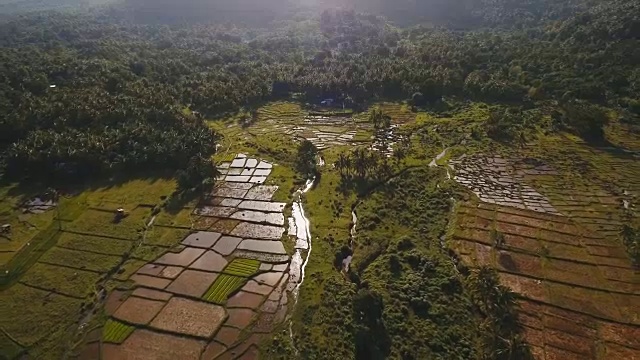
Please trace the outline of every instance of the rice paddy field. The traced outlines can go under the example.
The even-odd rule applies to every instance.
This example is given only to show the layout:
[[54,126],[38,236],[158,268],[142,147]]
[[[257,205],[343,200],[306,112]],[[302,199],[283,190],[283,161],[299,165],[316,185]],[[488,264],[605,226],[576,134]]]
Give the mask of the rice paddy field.
[[[208,122],[222,136],[219,150],[213,157],[222,174],[213,188],[198,198],[171,208],[164,205],[176,188],[175,180],[165,177],[117,180],[62,192],[50,209],[35,212],[24,208],[28,200],[44,196],[45,189],[25,189],[13,184],[0,188],[0,224],[11,224],[11,234],[0,238],[0,358],[73,359],[151,358],[160,353],[176,359],[480,358],[483,353],[485,319],[474,305],[466,274],[485,266],[496,270],[500,284],[516,293],[515,310],[528,355],[536,359],[640,359],[640,276],[621,237],[625,225],[640,227],[636,209],[640,188],[640,140],[615,121],[606,129],[610,145],[595,147],[569,134],[540,134],[517,148],[472,136],[489,116],[484,104],[468,104],[446,115],[413,111],[405,104],[387,103],[373,104],[392,118],[392,134],[379,134],[368,121],[368,112],[323,114],[289,101],[261,106],[253,116],[242,113]],[[340,155],[359,147],[384,153],[390,172],[384,178],[355,183],[333,166]],[[319,166],[321,176],[299,201],[295,191],[304,187],[305,179],[296,170],[297,143],[309,139],[319,150],[325,165]],[[311,245],[302,246],[298,232],[295,203],[309,221]],[[406,146],[400,158],[393,155],[400,143]],[[123,218],[115,210],[125,209]]]

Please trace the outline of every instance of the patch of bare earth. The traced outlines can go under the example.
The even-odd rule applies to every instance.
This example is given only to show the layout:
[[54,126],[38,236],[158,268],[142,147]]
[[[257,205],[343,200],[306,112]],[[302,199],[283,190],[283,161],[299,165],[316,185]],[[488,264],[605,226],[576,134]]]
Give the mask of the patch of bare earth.
[[165,304],[165,302],[158,301],[135,297],[136,296],[131,296],[116,310],[114,317],[129,323],[139,324],[143,325],[147,324],[155,317]]
[[640,298],[637,294],[637,273],[631,268],[629,260],[622,257],[624,250],[616,240],[584,227],[571,219],[549,211],[545,212],[482,203],[478,205],[461,204],[458,210],[451,244],[465,262],[473,266],[489,265],[499,270],[501,283],[525,297],[520,303],[520,320],[523,327],[523,334],[536,359],[552,360],[593,359],[640,359]]
[[231,297],[227,302],[227,308],[244,308],[257,309],[260,305],[264,299],[264,297],[260,295],[255,294],[241,291]]
[[181,252],[177,253],[167,253],[158,259],[156,263],[168,265],[180,266],[185,267],[189,265],[199,257],[205,251],[201,249],[189,247],[185,247]]
[[213,273],[191,270],[186,270],[179,275],[166,289],[167,291],[179,294],[196,297],[201,297],[215,280],[219,276],[215,273]]
[[190,268],[200,270],[212,272],[221,272],[227,264],[227,261],[219,254],[213,251],[208,251],[190,265]]
[[226,317],[226,313],[223,307],[214,304],[177,297],[173,297],[156,317],[155,317],[150,326],[167,331],[206,338],[210,338],[221,325]]
[[256,314],[255,312],[249,309],[228,309],[228,318],[224,325],[233,327],[243,329],[250,325],[254,318]]
[[241,331],[235,328],[223,326],[218,332],[215,337],[215,341],[225,345],[228,347],[234,344],[239,338]]
[[172,294],[161,291],[153,290],[154,289],[140,288],[136,288],[132,294],[132,295],[149,299],[156,300],[160,300],[165,301],[171,298]]
[[200,355],[207,344],[203,341],[196,340],[189,338],[157,333],[142,329],[136,329],[121,345],[109,344],[103,344],[102,355],[103,360],[192,360],[200,360]]

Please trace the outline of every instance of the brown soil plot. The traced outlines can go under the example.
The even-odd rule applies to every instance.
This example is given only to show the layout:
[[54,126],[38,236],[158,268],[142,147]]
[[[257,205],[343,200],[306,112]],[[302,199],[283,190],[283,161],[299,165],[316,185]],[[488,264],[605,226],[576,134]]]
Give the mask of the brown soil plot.
[[541,262],[539,257],[522,254],[514,252],[500,251],[497,257],[497,262],[500,267],[506,271],[519,273],[538,278],[543,278],[543,274]]
[[199,360],[201,352],[203,351],[206,344],[205,342],[187,338],[157,333],[142,329],[138,329],[133,332],[125,341],[122,345],[106,344],[103,345],[102,360],[174,360],[178,359],[183,360]]
[[237,210],[233,207],[209,206],[202,206],[204,207],[196,208],[194,211],[195,214],[203,216],[209,216],[223,218],[229,217],[231,215]]
[[203,360],[216,359],[216,358],[227,350],[227,348],[223,345],[217,342],[213,341],[207,345],[207,346],[201,358]]
[[228,219],[223,219],[219,220],[208,229],[212,231],[220,232],[223,234],[230,234],[236,226],[240,223],[238,220]]
[[158,276],[163,269],[164,269],[164,265],[152,264],[147,264],[143,266],[137,271],[137,273],[145,275],[156,276]]
[[540,301],[545,301],[548,296],[544,285],[544,281],[542,281],[526,277],[505,273],[500,273],[500,280],[502,284],[523,295],[528,298]]
[[196,259],[201,256],[204,250],[190,247],[185,247],[182,251],[178,253],[174,253],[170,252],[165,254],[156,261],[156,263],[170,265],[181,266],[185,267],[192,263]]
[[258,283],[252,280],[249,280],[246,285],[242,288],[243,291],[260,294],[264,295],[268,295],[272,290],[273,288],[269,286],[265,285],[258,284]]
[[280,272],[267,272],[269,273],[264,273],[257,276],[254,279],[257,283],[266,285],[270,286],[274,286],[279,282],[282,277],[283,274]]
[[227,264],[227,261],[219,254],[213,251],[208,251],[188,267],[194,269],[213,272],[221,272]]
[[182,242],[183,245],[188,246],[203,248],[211,248],[219,238],[220,238],[221,234],[217,232],[210,232],[200,231],[195,233],[191,234],[185,238]]
[[241,329],[243,329],[250,325],[254,318],[256,314],[255,312],[249,309],[228,309],[228,318],[225,324],[227,326],[235,327]]
[[218,241],[214,247],[213,250],[224,256],[230,255],[235,250],[238,245],[242,240],[241,238],[226,236],[222,236]]
[[117,309],[114,315],[115,318],[131,323],[144,325],[149,323],[158,313],[162,309],[166,302],[157,301],[131,296]]
[[154,290],[152,289],[142,288],[138,287],[140,288],[135,289],[132,295],[149,299],[165,301],[170,299],[172,295],[172,294],[161,291]]
[[99,359],[100,357],[100,344],[97,342],[86,345],[84,348],[83,348],[78,357],[79,360],[92,360]]
[[175,279],[182,271],[185,268],[174,266],[167,266],[160,272],[159,276],[165,278],[171,279]]
[[166,290],[174,293],[197,297],[201,297],[215,280],[219,276],[215,273],[213,273],[191,270],[186,270],[166,288]]
[[597,337],[597,333],[595,328],[591,328],[587,326],[581,325],[574,319],[556,316],[548,314],[543,314],[544,324],[545,329],[554,329],[560,331],[564,333],[575,335],[585,338],[595,339]]
[[554,259],[548,261],[544,269],[545,277],[549,280],[563,282],[589,287],[603,288],[603,279],[600,275],[597,266],[564,261],[562,260]]
[[545,350],[546,360],[585,360],[584,355],[579,354],[551,346],[545,346]]
[[104,308],[106,313],[109,315],[113,314],[116,310],[126,299],[126,292],[122,291],[116,289],[111,292],[106,300]]
[[550,345],[561,349],[565,349],[575,353],[583,354],[586,358],[594,358],[595,356],[593,345],[594,343],[592,339],[582,337],[551,329],[545,329],[544,333],[546,345]]
[[259,239],[280,240],[284,232],[284,228],[282,227],[263,225],[241,222],[234,229],[231,233],[232,235],[244,238],[255,238]]
[[600,322],[600,334],[604,340],[633,348],[640,351],[640,327],[636,327],[606,322]]
[[227,302],[227,308],[244,308],[257,309],[263,301],[264,297],[256,294],[241,291],[231,297]]
[[223,326],[218,332],[215,337],[215,341],[216,341],[225,345],[228,347],[234,344],[238,339],[241,332],[240,330],[234,328]]
[[[244,198],[247,200],[253,200],[270,201],[275,193],[279,188],[276,186],[258,185],[248,191]],[[236,207],[239,203],[235,205]]]
[[221,325],[226,316],[225,310],[220,306],[204,302],[191,300],[185,298],[173,297],[156,317],[151,324],[151,326],[167,331],[195,336],[199,337],[210,338]]
[[167,279],[150,276],[144,275],[135,274],[130,277],[130,280],[134,281],[139,285],[152,288],[163,289],[172,282],[168,279]]

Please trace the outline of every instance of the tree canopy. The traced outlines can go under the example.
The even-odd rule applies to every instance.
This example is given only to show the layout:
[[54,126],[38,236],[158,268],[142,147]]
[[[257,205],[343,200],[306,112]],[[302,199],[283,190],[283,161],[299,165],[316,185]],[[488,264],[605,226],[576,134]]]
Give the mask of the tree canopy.
[[[307,102],[329,97],[352,99],[356,106],[378,99],[411,99],[413,104],[425,105],[446,97],[507,104],[516,108],[492,126],[494,132],[516,121],[520,110],[539,106],[562,114],[566,128],[588,139],[600,139],[604,120],[594,109],[605,107],[621,108],[637,124],[640,110],[640,71],[636,65],[640,55],[640,6],[637,2],[610,0],[593,6],[585,1],[530,0],[525,2],[500,0],[476,2],[459,16],[480,19],[477,26],[470,20],[457,19],[442,27],[425,26],[397,27],[380,17],[349,10],[325,10],[318,14],[295,7],[252,25],[233,23],[238,17],[212,23],[200,21],[162,23],[163,16],[150,21],[130,15],[150,4],[131,2],[80,12],[34,12],[0,21],[0,160],[4,175],[12,177],[82,174],[155,166],[184,167],[190,158],[212,153],[215,136],[192,111],[208,117],[298,92]],[[414,10],[420,15],[433,6],[460,7],[464,2],[429,2]],[[377,11],[354,1],[353,8],[395,16],[385,0]],[[232,5],[224,14],[244,14],[251,3]],[[413,2],[393,2],[399,9],[412,10]],[[504,128],[509,138],[518,129]],[[170,13],[166,7],[158,5],[158,10]],[[460,22],[469,25],[461,32]]]

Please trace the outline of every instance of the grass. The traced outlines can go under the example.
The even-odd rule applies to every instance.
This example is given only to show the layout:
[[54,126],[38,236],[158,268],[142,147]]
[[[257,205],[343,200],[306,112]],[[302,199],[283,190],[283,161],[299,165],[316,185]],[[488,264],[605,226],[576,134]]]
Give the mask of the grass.
[[220,274],[211,286],[203,296],[203,299],[207,301],[212,302],[219,304],[224,304],[230,295],[240,288],[246,283],[247,279],[244,277],[236,276],[225,274]]
[[76,220],[70,224],[63,225],[63,229],[67,231],[76,232],[99,236],[113,237],[121,239],[135,240],[139,237],[150,214],[149,210],[145,208],[127,209],[129,215],[118,222],[114,222],[115,216],[115,208],[111,211],[90,209],[86,211]]
[[224,268],[223,273],[243,277],[249,277],[257,272],[260,266],[260,262],[256,260],[250,259],[245,259],[237,258],[232,261]]
[[162,247],[150,245],[141,244],[135,248],[131,254],[131,257],[134,259],[148,261],[146,262],[154,261],[167,251],[167,247]]
[[225,162],[232,162],[235,157],[235,154],[227,152],[219,152],[221,153],[216,153],[213,157],[214,163],[219,164]]
[[194,209],[190,207],[184,208],[176,212],[161,211],[155,218],[154,225],[172,226],[181,227],[191,227],[193,219],[192,213]]
[[174,228],[164,227],[154,225],[151,229],[147,231],[144,242],[146,245],[150,245],[164,247],[172,247],[180,243],[184,238],[188,236],[191,231],[187,229]]
[[297,120],[302,118],[305,114],[299,103],[285,102],[276,102],[274,103],[267,104],[259,109],[258,110],[258,117],[259,121],[278,120],[278,121],[285,120]]
[[278,189],[273,196],[272,200],[278,202],[286,202],[290,201],[291,197],[295,187],[296,177],[296,173],[288,167],[283,165],[275,165],[267,181],[267,185],[277,185]]
[[159,178],[140,179],[129,179],[123,182],[115,184],[110,184],[87,190],[86,194],[89,205],[98,207],[114,209],[121,207],[130,207],[133,205],[152,205],[161,203],[164,197],[171,195],[176,188],[175,180],[167,178]]
[[367,142],[371,141],[371,136],[372,138],[373,134],[371,131],[358,130],[356,134],[353,139],[355,141],[363,142]]
[[95,236],[70,233],[66,232],[62,232],[57,242],[57,246],[75,250],[93,252],[108,255],[116,255],[120,256],[130,251],[132,246],[133,242],[125,240],[121,240]]
[[37,260],[43,254],[55,244],[60,234],[56,224],[52,224],[44,230],[38,233],[31,241],[30,245],[22,248],[20,252],[13,256],[7,264],[0,268],[0,288],[5,288],[14,282],[28,270]]
[[[19,215],[18,200],[40,190],[28,190],[11,187],[0,188],[0,222],[5,223],[9,218],[25,220],[32,224],[23,229],[20,224],[13,226],[14,234],[19,234],[10,245],[0,241],[0,251],[20,249],[18,242],[31,243],[10,256],[2,256],[10,262],[1,267],[2,279],[0,328],[25,348],[30,358],[45,359],[60,359],[76,344],[79,317],[82,307],[92,300],[95,286],[131,249],[134,240],[139,239],[145,223],[151,217],[151,207],[162,202],[164,196],[170,195],[175,190],[175,182],[169,178],[130,180],[80,189],[80,193],[71,197],[61,197],[59,206],[60,222],[54,220],[58,214],[58,210],[36,215]],[[146,262],[141,260],[129,259],[106,285],[108,291],[115,286],[126,286],[125,280]],[[155,258],[158,250],[154,247],[143,247],[135,253],[142,258]],[[121,205],[130,215],[119,223],[113,223],[114,210]],[[165,218],[168,222],[180,223],[181,217],[168,213]],[[1,354],[12,354],[9,343],[3,340]],[[176,235],[163,234],[162,240],[172,244],[175,240],[168,240]],[[59,224],[65,229],[85,233],[81,234],[58,230]]]
[[0,327],[19,343],[28,348],[29,356],[36,359],[61,359],[70,334],[74,332],[70,327],[77,328],[78,313],[81,307],[81,300],[71,298],[46,291],[35,289],[18,283],[0,293],[0,302],[2,306],[2,316],[0,316]]
[[88,271],[41,263],[37,263],[26,272],[20,281],[26,284],[65,295],[80,298],[84,298],[94,293],[95,285],[101,277],[101,274]]
[[12,339],[4,331],[0,331],[0,358],[8,360],[11,360],[19,358],[19,356],[23,354],[25,350],[23,347],[18,344]]
[[[10,196],[10,188],[4,188],[0,193],[3,197],[0,207],[1,215],[0,220],[3,224],[9,222],[12,226],[11,236],[10,240],[0,239],[0,251],[9,256],[2,256],[3,261],[0,266],[0,288],[7,287],[16,280],[31,266],[36,262],[38,258],[54,245],[60,235],[59,230],[63,220],[54,220],[54,218],[73,220],[79,216],[84,208],[82,196],[72,199],[61,197],[58,204],[58,208],[41,214],[21,214],[18,197],[32,197],[25,194]],[[14,228],[12,224],[18,222]]]
[[102,338],[104,342],[114,343],[119,344],[123,342],[135,329],[133,326],[125,324],[116,320],[108,319],[103,329],[103,333]]
[[97,254],[83,251],[71,250],[58,247],[53,247],[40,258],[40,262],[49,264],[60,265],[79,269],[83,269],[99,272],[107,272],[113,269],[119,264],[121,257],[117,256],[112,256],[101,254]]
[[11,232],[8,239],[6,238],[0,238],[0,249],[3,251],[18,251],[24,247],[29,242],[33,242],[34,237],[38,235],[42,230],[46,229],[53,223],[55,215],[55,211],[48,211],[41,214],[13,214],[0,219],[1,224],[11,224]]
[[133,259],[129,259],[124,262],[120,268],[120,271],[113,278],[117,280],[123,281],[127,280],[130,276],[147,263],[146,261]]

